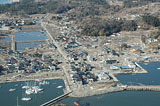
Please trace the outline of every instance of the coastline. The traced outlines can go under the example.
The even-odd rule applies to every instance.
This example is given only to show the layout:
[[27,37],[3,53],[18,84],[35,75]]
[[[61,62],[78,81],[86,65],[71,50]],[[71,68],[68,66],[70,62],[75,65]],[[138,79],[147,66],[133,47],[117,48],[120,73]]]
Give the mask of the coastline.
[[[157,91],[155,92],[160,91],[160,86],[154,85],[142,85],[138,86],[134,85],[130,86],[121,84],[121,85],[115,87],[111,87],[116,81],[115,81],[108,83],[109,82],[100,84],[98,84],[102,87],[98,88],[96,88],[96,83],[91,85],[87,85],[82,88],[77,88],[72,90],[74,91],[68,96],[71,97],[75,98],[79,97],[77,98],[84,97],[93,96],[105,94],[117,92],[128,91]],[[68,85],[67,85],[65,77],[63,73],[57,72],[46,72],[39,74],[42,75],[41,77],[37,76],[31,75],[25,78],[21,77],[21,79],[7,80],[0,81],[0,84],[5,83],[18,82],[29,81],[33,81],[38,79],[43,80],[54,80],[59,79],[64,81],[65,87],[64,92],[68,92],[66,88],[70,86]],[[49,74],[50,74],[49,76],[45,76],[45,75]],[[59,74],[59,76],[56,75]],[[119,81],[119,80],[117,81],[118,83]]]
[[[43,73],[40,73],[44,75],[36,76],[33,75],[25,77],[23,76],[19,78],[15,79],[8,78],[7,80],[7,77],[8,76],[5,76],[1,75],[2,78],[3,76],[3,80],[0,80],[0,84],[3,83],[17,82],[30,81],[39,80],[37,79],[42,80],[52,80],[59,79],[63,80],[64,78],[63,74],[58,72],[47,72]],[[5,77],[6,79],[4,79]]]

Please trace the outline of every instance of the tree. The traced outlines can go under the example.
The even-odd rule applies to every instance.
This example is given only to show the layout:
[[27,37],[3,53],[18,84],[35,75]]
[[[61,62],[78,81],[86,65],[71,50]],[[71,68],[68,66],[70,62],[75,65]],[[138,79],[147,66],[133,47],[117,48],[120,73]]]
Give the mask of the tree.
[[142,17],[143,21],[148,24],[153,26],[156,27],[160,26],[160,19],[154,16],[150,15],[146,15]]
[[1,73],[4,69],[3,70],[3,66],[0,65],[0,75]]
[[117,33],[123,30],[126,31],[135,31],[137,29],[137,25],[135,21],[130,21],[124,20],[126,21],[118,20],[104,20],[100,18],[90,18],[89,20],[85,20],[82,24],[82,29],[81,33],[82,35],[95,36],[109,36],[113,34],[113,33]]
[[135,21],[124,21],[122,26],[122,30],[129,31],[135,31],[137,29],[137,25]]

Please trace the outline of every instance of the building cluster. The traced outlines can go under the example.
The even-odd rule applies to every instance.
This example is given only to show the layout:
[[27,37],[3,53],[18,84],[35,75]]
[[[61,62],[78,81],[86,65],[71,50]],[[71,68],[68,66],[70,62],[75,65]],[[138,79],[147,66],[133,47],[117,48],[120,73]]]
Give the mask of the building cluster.
[[[98,66],[92,65],[92,62],[96,62],[97,61],[97,57],[91,52],[92,50],[93,49],[97,51],[97,49],[98,45],[94,44],[92,46],[92,42],[97,43],[98,41],[99,40],[95,37],[90,38],[86,37],[80,36],[80,29],[78,29],[76,25],[73,24],[75,23],[65,16],[53,16],[52,19],[55,20],[54,23],[57,24],[56,27],[60,26],[59,28],[61,33],[57,36],[56,35],[54,36],[56,40],[59,44],[67,56],[67,57],[69,61],[68,63],[70,67],[70,69],[69,73],[73,83],[75,83],[79,85],[92,84],[92,83],[104,80],[107,81],[112,80],[111,76],[107,73],[103,71],[99,72],[96,72],[97,69],[94,69]],[[116,54],[115,52],[112,54]]]
[[38,23],[38,21],[36,20],[29,19],[25,20],[21,19],[1,19],[0,22],[0,29],[1,31],[5,31],[14,30],[15,29],[16,30],[20,30],[22,26],[27,25],[34,25]]
[[1,55],[3,55],[4,59],[3,68],[6,69],[3,71],[11,73],[15,72],[20,73],[31,73],[47,71],[47,72],[50,71],[57,71],[59,68],[59,66],[57,65],[61,64],[57,59],[53,59],[51,56],[40,54],[42,53],[34,52],[33,53],[23,52],[22,51],[20,52],[18,51],[14,52],[11,50],[1,49],[0,52]]
[[72,63],[69,63],[71,71],[70,73],[72,74],[70,74],[72,79],[73,79],[74,83],[82,84],[83,85],[92,83],[98,80],[98,78],[92,71],[92,70],[94,67],[89,64],[88,64],[84,62],[82,63],[78,62],[80,63],[70,62]]

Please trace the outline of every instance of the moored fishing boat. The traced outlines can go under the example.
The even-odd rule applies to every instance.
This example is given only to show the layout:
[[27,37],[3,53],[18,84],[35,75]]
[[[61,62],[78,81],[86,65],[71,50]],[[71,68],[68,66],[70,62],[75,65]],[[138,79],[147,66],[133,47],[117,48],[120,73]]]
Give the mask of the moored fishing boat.
[[56,88],[62,88],[64,86],[59,86]]
[[15,89],[12,88],[8,90],[11,92],[12,92],[16,90],[17,89]]
[[24,97],[20,99],[23,101],[30,101],[32,99],[29,97]]

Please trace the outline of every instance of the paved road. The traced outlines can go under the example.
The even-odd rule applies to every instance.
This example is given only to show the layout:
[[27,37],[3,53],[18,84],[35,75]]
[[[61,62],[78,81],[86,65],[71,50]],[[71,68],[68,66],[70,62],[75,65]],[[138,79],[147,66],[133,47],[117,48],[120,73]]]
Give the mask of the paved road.
[[[54,38],[53,34],[57,34],[56,33],[52,32],[49,28],[47,28],[47,23],[42,21],[41,22],[41,26],[43,27],[46,32],[48,36],[52,41],[57,48],[57,49],[62,56],[63,56],[65,60],[64,61],[64,66],[62,66],[63,69],[66,76],[67,81],[68,85],[68,87],[66,84],[66,87],[68,91],[72,91],[70,87],[70,81],[71,79],[68,72],[67,71],[66,66],[68,66],[69,67],[67,63],[67,62],[69,59],[67,57],[67,53],[66,55],[65,51],[63,51],[61,47],[59,45]],[[55,26],[55,32],[57,31]],[[51,34],[52,33],[52,36]]]

